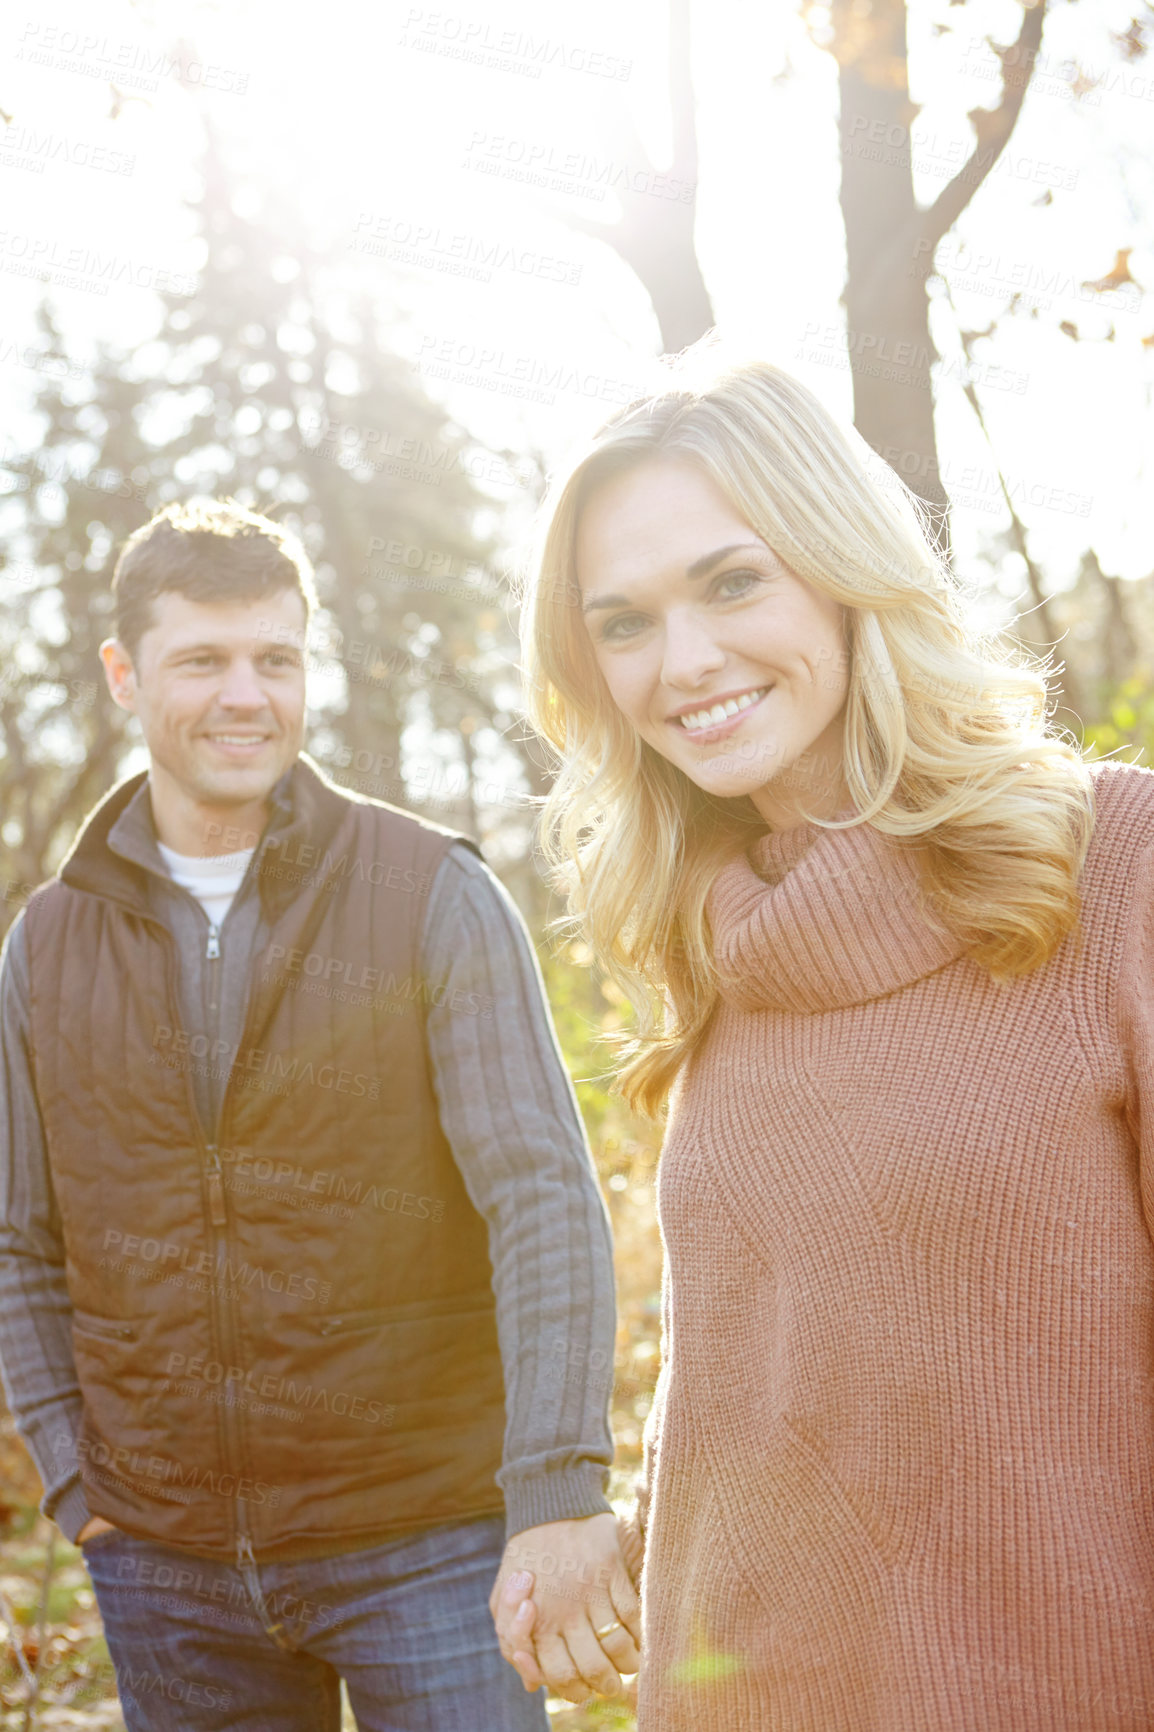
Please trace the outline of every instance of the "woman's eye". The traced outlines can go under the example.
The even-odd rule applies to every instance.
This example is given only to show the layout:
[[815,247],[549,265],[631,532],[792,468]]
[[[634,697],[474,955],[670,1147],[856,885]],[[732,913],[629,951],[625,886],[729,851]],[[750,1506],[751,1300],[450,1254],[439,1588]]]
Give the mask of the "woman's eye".
[[732,599],[745,594],[760,584],[761,580],[757,573],[746,570],[726,572],[717,581],[716,593],[723,599]]
[[618,615],[607,622],[601,632],[602,642],[611,642],[618,641],[636,634],[645,624],[643,616],[636,614]]

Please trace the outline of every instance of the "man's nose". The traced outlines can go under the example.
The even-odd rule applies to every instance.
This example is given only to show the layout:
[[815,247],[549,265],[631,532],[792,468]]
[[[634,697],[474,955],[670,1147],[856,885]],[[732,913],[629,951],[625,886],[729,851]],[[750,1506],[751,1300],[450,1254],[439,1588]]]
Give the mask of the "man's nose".
[[245,657],[230,662],[218,695],[218,701],[227,708],[259,710],[266,707],[266,697],[264,689],[253,662]]
[[726,658],[725,652],[715,641],[706,624],[695,610],[674,609],[666,616],[662,676],[665,684],[680,689],[693,690],[706,678],[724,665]]

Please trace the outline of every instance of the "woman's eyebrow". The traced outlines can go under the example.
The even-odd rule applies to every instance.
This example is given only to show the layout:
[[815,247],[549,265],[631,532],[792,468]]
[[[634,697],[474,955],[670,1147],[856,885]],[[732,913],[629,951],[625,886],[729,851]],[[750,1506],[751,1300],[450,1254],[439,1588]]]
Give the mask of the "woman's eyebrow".
[[[691,579],[705,575],[730,554],[744,550],[755,551],[764,554],[767,550],[766,545],[761,542],[728,545],[703,556],[686,568],[686,575]],[[607,595],[590,598],[582,606],[583,614],[598,609],[631,605],[629,598],[619,595]]]
[[763,542],[758,541],[751,543],[731,544],[701,557],[687,568],[687,577],[694,578],[705,574],[732,553],[746,550],[764,553],[768,550]]

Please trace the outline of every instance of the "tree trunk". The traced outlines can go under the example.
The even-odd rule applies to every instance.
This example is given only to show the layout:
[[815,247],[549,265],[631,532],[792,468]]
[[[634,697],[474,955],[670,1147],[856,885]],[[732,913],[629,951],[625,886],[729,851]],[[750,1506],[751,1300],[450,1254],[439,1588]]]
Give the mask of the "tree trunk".
[[831,13],[840,78],[841,205],[847,242],[847,280],[843,298],[847,313],[850,364],[853,378],[855,426],[931,510],[943,549],[948,550],[948,499],[937,456],[931,369],[936,356],[930,339],[927,288],[937,244],[965,208],[1001,154],[1016,123],[1041,38],[1045,0],[1024,8],[1019,38],[1010,48],[995,50],[1002,62],[1002,92],[997,108],[970,112],[977,142],[970,156],[930,207],[919,207],[914,198],[910,133],[918,109],[909,96],[906,54],[906,8],[903,0],[834,0]]

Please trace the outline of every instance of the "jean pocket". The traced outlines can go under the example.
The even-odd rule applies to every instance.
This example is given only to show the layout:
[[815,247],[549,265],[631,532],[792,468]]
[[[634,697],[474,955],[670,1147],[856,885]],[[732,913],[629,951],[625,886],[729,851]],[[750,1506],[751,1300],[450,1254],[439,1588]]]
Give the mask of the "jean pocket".
[[78,1544],[82,1555],[86,1558],[96,1551],[102,1551],[108,1548],[114,1542],[131,1538],[123,1529],[113,1526],[110,1528],[101,1530]]

